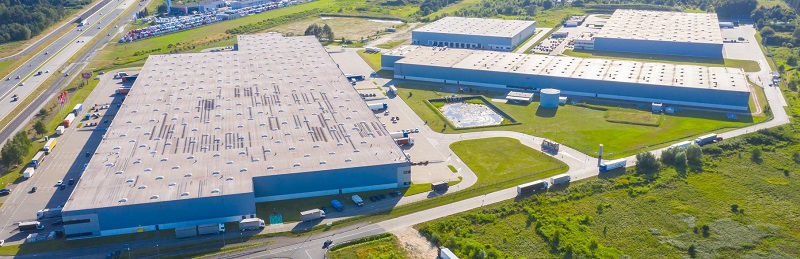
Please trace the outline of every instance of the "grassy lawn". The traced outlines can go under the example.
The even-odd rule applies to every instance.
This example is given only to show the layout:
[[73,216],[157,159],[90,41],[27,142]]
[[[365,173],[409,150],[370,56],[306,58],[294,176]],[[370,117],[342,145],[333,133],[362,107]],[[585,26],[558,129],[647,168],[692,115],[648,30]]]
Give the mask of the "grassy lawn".
[[327,254],[327,258],[334,259],[404,259],[407,252],[402,248],[396,236],[389,234],[384,237],[373,240],[359,242],[349,243],[340,248],[336,248],[336,244],[334,244],[334,248]]
[[[414,184],[412,181],[412,185],[408,188],[404,194],[404,196],[409,196],[417,194],[422,193],[430,192],[432,190],[431,185],[430,183]],[[455,181],[449,181],[448,184],[449,186],[453,186],[460,183],[461,181],[461,177],[459,177],[459,180]]]
[[748,60],[723,59],[725,60],[709,58],[700,58],[658,55],[637,54],[627,53],[610,52],[598,51],[584,51],[566,50],[562,53],[568,56],[588,58],[599,58],[610,59],[627,60],[643,62],[652,62],[674,64],[694,65],[716,67],[730,67],[743,68],[747,72],[758,72],[760,69],[757,62]]
[[357,52],[360,57],[375,71],[377,71],[381,70],[381,54],[379,53],[368,53],[367,54],[365,50],[358,50]]
[[448,165],[448,167],[453,173],[457,173],[459,171],[452,165]]
[[[513,201],[508,201],[418,225],[418,229],[449,247],[460,257],[470,257],[463,251],[452,247],[477,247],[497,253],[497,258],[515,258],[533,255],[543,258],[618,258],[623,254],[631,258],[690,258],[689,247],[694,246],[697,258],[796,258],[800,256],[800,224],[794,214],[800,207],[795,201],[800,197],[800,178],[794,176],[800,169],[800,164],[791,160],[800,149],[797,139],[784,142],[767,135],[775,134],[773,129],[770,134],[757,133],[731,139],[702,148],[705,152],[717,149],[720,156],[704,158],[704,170],[686,173],[670,167],[653,176],[636,175],[631,172],[572,183],[567,188]],[[764,139],[771,144],[759,146],[764,151],[761,161],[753,162],[750,158],[751,141],[757,139]],[[782,131],[795,135],[789,126]],[[558,242],[552,241],[557,234]],[[704,225],[708,230],[704,235]]]
[[549,28],[553,28],[560,24],[565,18],[574,15],[585,15],[586,13],[580,8],[569,7],[567,8],[559,8],[548,10],[541,11],[537,10],[536,16],[533,17],[536,22],[536,27]]
[[[756,97],[763,111],[764,107],[769,105],[768,104],[764,90],[763,88],[750,82],[749,82],[751,86],[755,91]],[[756,111],[755,103],[752,98],[752,95],[751,97],[748,104],[749,105],[749,109],[752,113]]]
[[[0,247],[0,255],[9,256],[21,254],[26,254],[40,252],[52,251],[80,247],[86,247],[98,245],[119,243],[130,242],[153,239],[156,235],[156,232],[146,232],[142,233],[130,234],[103,237],[101,243],[98,238],[73,240],[57,239],[45,242],[29,243],[22,245],[9,245]],[[160,232],[161,236],[163,237],[163,233]],[[161,232],[169,232],[170,230]]]
[[[616,158],[632,155],[642,150],[665,146],[677,141],[712,132],[719,132],[750,125],[766,120],[766,116],[738,116],[738,121],[729,121],[725,114],[693,111],[683,111],[675,115],[664,116],[663,121],[659,127],[611,123],[606,120],[606,111],[570,105],[560,107],[556,110],[546,109],[539,109],[537,100],[528,105],[497,103],[493,104],[517,120],[521,124],[504,126],[502,130],[516,131],[537,136],[542,136],[564,144],[590,155],[595,154],[598,144],[603,144],[608,158]],[[449,93],[439,92],[440,88],[411,84],[397,84],[399,95],[423,120],[427,120],[431,129],[445,133],[458,133],[482,131],[487,129],[465,129],[455,130],[450,127],[444,128],[445,122],[426,104],[425,100],[449,96]],[[499,93],[488,93],[485,98],[489,99]],[[608,108],[617,108],[612,106],[600,106]],[[620,107],[631,109],[631,106]],[[410,99],[409,93],[414,93]]]
[[[489,138],[483,139],[460,141],[449,145],[453,151],[478,177],[479,181],[475,187],[485,186],[498,182],[516,181],[523,183],[531,180],[542,179],[554,175],[551,169],[559,167],[561,162],[554,158],[522,144],[519,140],[508,138]],[[505,154],[500,157],[496,154]]]
[[407,39],[403,39],[401,40],[397,40],[384,43],[380,44],[379,43],[376,47],[383,49],[393,49],[398,46],[408,41]]
[[651,126],[658,127],[663,120],[663,116],[660,114],[655,114],[651,112],[644,111],[631,109],[611,109],[606,112],[606,121],[610,122],[630,124],[647,126]]

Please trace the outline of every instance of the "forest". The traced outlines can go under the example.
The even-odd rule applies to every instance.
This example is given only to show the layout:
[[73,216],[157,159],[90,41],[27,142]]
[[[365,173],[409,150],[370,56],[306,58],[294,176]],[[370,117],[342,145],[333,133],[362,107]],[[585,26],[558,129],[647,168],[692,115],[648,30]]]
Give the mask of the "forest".
[[91,2],[90,0],[0,0],[0,43],[24,40],[30,39],[44,31],[50,26],[60,21],[70,14],[70,9],[77,9]]

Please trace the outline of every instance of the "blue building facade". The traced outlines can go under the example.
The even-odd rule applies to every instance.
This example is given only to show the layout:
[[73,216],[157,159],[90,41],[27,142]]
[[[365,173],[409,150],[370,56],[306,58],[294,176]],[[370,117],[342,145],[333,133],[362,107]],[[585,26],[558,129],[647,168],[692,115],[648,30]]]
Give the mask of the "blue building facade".
[[254,193],[256,202],[261,202],[340,194],[395,188],[409,187],[411,181],[410,174],[411,170],[409,162],[400,163],[319,171],[254,177],[253,182]]
[[737,91],[692,87],[684,87],[588,79],[494,71],[466,69],[415,64],[406,64],[401,62],[394,65],[394,77],[400,79],[434,82],[461,85],[488,87],[512,91],[521,89],[532,90],[551,88],[561,90],[562,94],[570,95],[644,102],[659,102],[667,104],[721,109],[740,110],[747,110],[750,96],[748,91]]
[[242,193],[240,194],[222,194],[218,196],[182,199],[170,201],[126,205],[122,204],[118,206],[95,208],[83,210],[63,211],[64,228],[68,238],[77,238],[116,235],[159,230],[213,223],[220,223],[238,221],[244,218],[255,217],[255,204],[253,193]]
[[723,58],[723,43],[680,42],[676,41],[660,41],[650,40],[628,39],[594,37],[594,50],[599,51],[604,51],[630,53],[660,55],[682,56],[721,59]]

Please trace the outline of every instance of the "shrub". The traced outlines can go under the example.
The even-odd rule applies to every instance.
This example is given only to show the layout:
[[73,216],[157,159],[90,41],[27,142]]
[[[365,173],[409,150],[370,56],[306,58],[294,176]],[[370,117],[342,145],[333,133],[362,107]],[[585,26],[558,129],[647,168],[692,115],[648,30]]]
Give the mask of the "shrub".
[[760,148],[756,147],[751,150],[751,159],[753,162],[760,163],[762,162],[762,152]]

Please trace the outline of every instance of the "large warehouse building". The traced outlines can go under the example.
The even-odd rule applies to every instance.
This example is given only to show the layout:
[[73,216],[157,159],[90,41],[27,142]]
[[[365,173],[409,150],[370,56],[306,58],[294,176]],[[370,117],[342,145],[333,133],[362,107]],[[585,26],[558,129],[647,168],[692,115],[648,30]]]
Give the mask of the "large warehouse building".
[[723,40],[718,19],[715,13],[691,13],[635,10],[617,9],[601,30],[593,35],[593,44],[589,44],[582,40],[581,44],[576,43],[576,49],[580,49],[583,44],[585,49],[591,49],[591,45],[593,45],[593,50],[658,55],[667,55],[712,58],[723,58]]
[[535,21],[507,20],[475,18],[453,17],[445,17],[425,26],[412,31],[412,44],[417,45],[446,47],[455,48],[478,49],[502,51],[510,51],[530,37],[535,33]]
[[410,186],[410,162],[327,53],[314,37],[283,37],[278,34],[239,36],[240,51],[150,56],[63,210],[64,227],[68,238],[94,237],[235,221],[255,216],[255,202],[270,201]]
[[656,102],[668,104],[721,109],[740,110],[747,110],[750,92],[744,72],[739,68],[710,67],[615,60],[593,59],[539,55],[531,55],[501,52],[457,49],[448,49],[437,47],[407,46],[382,55],[382,69],[394,70],[394,78],[402,79],[494,88],[512,91],[520,89],[533,90],[548,88],[555,88],[568,95],[645,102]]

